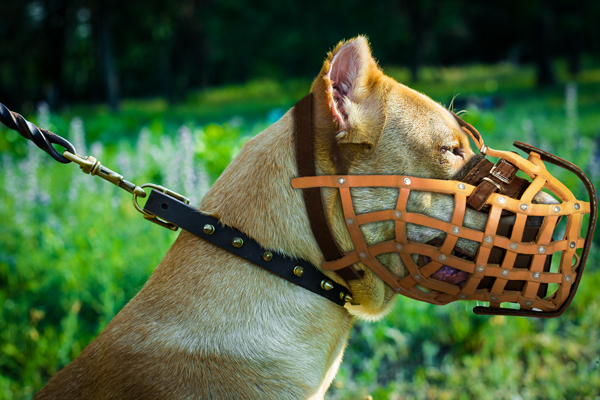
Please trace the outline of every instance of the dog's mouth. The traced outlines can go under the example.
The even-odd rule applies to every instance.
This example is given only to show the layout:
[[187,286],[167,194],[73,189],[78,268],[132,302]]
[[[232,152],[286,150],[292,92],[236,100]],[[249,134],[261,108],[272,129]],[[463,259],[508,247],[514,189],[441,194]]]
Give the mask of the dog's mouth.
[[[444,264],[440,269],[435,272],[430,277],[437,280],[455,285],[461,286],[466,282],[470,275],[470,274],[466,272]],[[475,257],[468,254],[456,246],[451,255],[467,260],[472,261]],[[417,262],[418,267],[422,267],[428,264],[432,261],[431,257],[423,255],[418,255]],[[444,239],[437,237],[425,243],[438,247],[442,246]]]

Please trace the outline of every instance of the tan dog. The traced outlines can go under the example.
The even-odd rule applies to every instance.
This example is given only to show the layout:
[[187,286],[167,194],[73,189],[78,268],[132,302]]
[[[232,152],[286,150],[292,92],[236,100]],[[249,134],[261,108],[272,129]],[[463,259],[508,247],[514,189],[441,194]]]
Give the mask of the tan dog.
[[[347,283],[334,273],[327,273],[333,280],[349,287],[358,305],[344,308],[268,272],[184,231],[173,245],[142,290],[124,308],[78,358],[54,376],[35,399],[322,399],[338,370],[354,316],[375,320],[389,310],[395,293],[361,263],[356,268],[366,270],[365,278]],[[318,174],[395,174],[448,179],[473,155],[467,138],[454,118],[443,106],[384,75],[373,59],[365,37],[339,43],[329,55],[311,88],[315,102],[316,161]],[[300,190],[292,189],[290,182],[297,174],[292,136],[294,119],[290,110],[279,121],[248,142],[201,202],[200,209],[256,239],[263,247],[320,265],[324,259],[312,234]],[[399,190],[387,188],[364,188],[353,191],[357,213],[394,208]],[[442,195],[410,193],[409,208],[448,221],[453,209],[453,199]],[[325,191],[325,208],[336,239],[345,252],[353,247],[343,220],[339,198],[334,190]],[[370,244],[394,238],[393,224],[383,222],[365,226],[363,232]],[[409,240],[427,241],[439,235],[439,231],[423,227],[411,227]],[[394,274],[404,275],[402,261],[397,255],[381,255],[380,259]],[[486,216],[469,210],[464,225],[482,229]]]

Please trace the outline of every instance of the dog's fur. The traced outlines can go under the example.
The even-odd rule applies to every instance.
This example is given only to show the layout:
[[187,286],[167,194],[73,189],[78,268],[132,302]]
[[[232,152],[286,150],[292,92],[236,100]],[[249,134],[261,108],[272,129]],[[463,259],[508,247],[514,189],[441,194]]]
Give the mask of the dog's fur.
[[[354,316],[376,320],[389,310],[395,292],[361,263],[357,268],[366,270],[364,279],[344,283],[335,273],[326,273],[334,280],[349,287],[358,305],[341,307],[183,231],[139,294],[132,299],[80,356],[53,377],[35,399],[308,399],[322,399],[339,367]],[[315,102],[315,143],[318,174],[395,174],[448,179],[473,155],[468,140],[452,115],[440,104],[384,75],[371,55],[366,39],[361,37],[338,44],[328,56],[311,89]],[[240,229],[267,248],[320,265],[323,258],[310,229],[301,191],[292,188],[290,182],[297,174],[293,141],[293,116],[291,109],[276,123],[248,142],[204,198],[199,209],[219,217],[223,223]],[[366,188],[352,190],[358,213],[394,208],[398,189]],[[446,196],[414,192],[409,199],[409,209],[448,221],[453,211],[453,200]],[[325,209],[337,241],[345,252],[353,248],[341,211],[340,201],[334,189],[324,191]],[[393,224],[382,222],[361,227],[369,244],[394,238]],[[432,228],[411,226],[408,238],[424,242],[440,234]],[[397,275],[405,274],[400,258],[395,254],[379,256],[383,264]],[[482,229],[485,215],[468,211],[464,225]]]

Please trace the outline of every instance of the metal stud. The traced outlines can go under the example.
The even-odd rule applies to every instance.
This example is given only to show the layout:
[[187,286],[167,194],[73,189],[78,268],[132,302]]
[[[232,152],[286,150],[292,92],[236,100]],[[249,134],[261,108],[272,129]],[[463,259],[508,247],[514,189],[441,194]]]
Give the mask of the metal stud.
[[510,242],[509,248],[512,250],[516,250],[518,246],[517,243],[513,243],[515,242],[511,243]]
[[442,254],[438,257],[439,261],[444,262],[445,262],[447,258],[446,255]]
[[406,185],[410,185],[412,181],[411,180],[410,178],[406,177],[403,179],[403,183]]
[[348,294],[347,294],[344,296],[344,300],[347,302],[352,302],[354,300],[352,296]]
[[346,221],[347,225],[352,225],[354,222],[355,221],[351,218],[347,218]]
[[501,275],[504,277],[508,277],[510,272],[509,271],[508,269],[504,269],[501,271]]
[[506,201],[507,200],[503,197],[498,197],[497,201],[498,201],[499,204],[504,204]]
[[574,242],[570,242],[569,245],[570,248],[573,249],[576,247],[576,243]]
[[556,213],[560,212],[560,207],[558,206],[554,206],[553,209],[554,212]]
[[574,209],[576,210],[580,210],[581,207],[579,203],[575,203],[574,205]]
[[365,252],[360,252],[359,255],[359,257],[364,259],[367,256]]
[[396,210],[394,213],[395,218],[399,218],[397,219],[401,218],[402,214],[400,211]]
[[243,246],[243,239],[238,237],[235,237],[232,241],[232,245],[237,248],[239,248]]
[[541,246],[539,246],[537,250],[539,254],[541,254],[545,253],[546,250],[545,247]]
[[532,276],[534,279],[539,279],[541,275],[540,272],[534,272],[533,271]]
[[293,272],[296,276],[301,277],[304,273],[304,268],[301,266],[296,266],[293,270]]
[[403,250],[403,246],[400,244],[396,244],[396,248],[398,251],[402,251]]
[[476,271],[480,273],[483,273],[485,271],[485,267],[481,265],[480,265],[476,267]]
[[564,279],[566,283],[567,282],[570,282],[572,278],[571,275],[566,275]]
[[485,242],[488,243],[492,243],[493,240],[491,236],[486,236],[484,239]]
[[273,253],[269,251],[267,251],[263,253],[263,259],[268,262],[269,260],[270,262],[273,258]]
[[402,292],[402,288],[401,287],[397,287],[396,286],[395,291],[398,293]]
[[329,291],[330,290],[334,288],[333,284],[328,280],[322,280],[320,285],[322,289]]
[[459,297],[460,299],[465,300],[469,297],[465,294],[461,294]]
[[494,302],[498,301],[498,298],[495,296],[490,296],[490,301]]
[[414,279],[418,280],[422,280],[420,279],[422,278],[420,274],[415,274],[414,277]]
[[453,227],[452,229],[452,233],[457,234],[461,233],[460,232],[460,229],[457,227]]
[[203,232],[208,235],[212,235],[215,231],[215,227],[214,226],[210,224],[205,224],[203,228]]
[[465,185],[463,183],[459,183],[458,186],[459,189],[461,190],[465,190]]
[[528,209],[528,205],[524,203],[520,205],[520,209],[525,211],[526,210]]
[[525,302],[525,305],[528,306],[532,306],[533,304],[533,302],[529,300]]
[[337,180],[340,185],[346,184],[345,183],[345,179],[341,177],[339,178],[337,179],[339,180]]

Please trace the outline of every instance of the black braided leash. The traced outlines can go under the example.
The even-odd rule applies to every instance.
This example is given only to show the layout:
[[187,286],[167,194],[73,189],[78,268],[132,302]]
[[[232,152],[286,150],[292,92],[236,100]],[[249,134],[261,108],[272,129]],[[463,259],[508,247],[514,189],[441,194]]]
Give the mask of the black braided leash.
[[66,164],[72,162],[66,158],[53,147],[53,143],[63,147],[72,154],[76,154],[75,147],[66,139],[47,130],[38,128],[36,125],[26,120],[19,114],[10,110],[0,102],[0,122],[9,128],[16,131],[25,138],[35,143],[38,147],[46,152],[58,162]]

